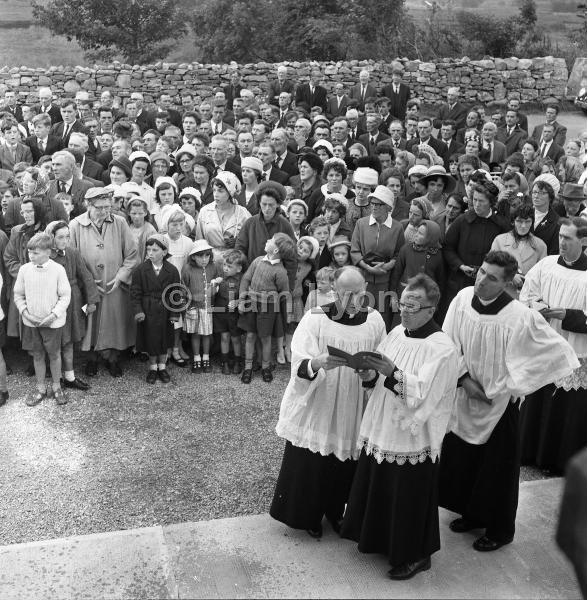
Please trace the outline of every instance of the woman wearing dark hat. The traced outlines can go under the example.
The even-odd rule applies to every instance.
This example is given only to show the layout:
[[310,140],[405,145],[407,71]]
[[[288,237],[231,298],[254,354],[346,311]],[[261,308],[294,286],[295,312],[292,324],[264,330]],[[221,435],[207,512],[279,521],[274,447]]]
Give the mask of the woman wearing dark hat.
[[130,160],[125,156],[120,156],[119,158],[111,160],[108,171],[109,172],[110,182],[117,185],[121,185],[131,179],[132,175],[132,166]]
[[446,210],[446,200],[448,195],[454,190],[456,183],[453,177],[447,174],[444,166],[436,165],[429,168],[427,174],[419,181],[426,186],[427,191],[424,197],[429,201],[432,207],[429,217],[432,220]]
[[137,352],[146,352],[149,356],[149,369],[146,381],[152,385],[159,379],[162,383],[167,383],[171,380],[166,368],[167,350],[174,345],[174,330],[172,322],[178,319],[178,313],[170,313],[171,300],[165,296],[180,284],[180,275],[176,267],[167,261],[168,241],[163,234],[152,234],[146,242],[147,259],[133,270],[130,292],[131,304],[137,326],[136,345]]
[[443,255],[449,267],[445,300],[442,305],[447,307],[450,302],[462,288],[473,285],[477,271],[497,235],[507,232],[510,226],[507,221],[495,212],[499,190],[493,182],[486,179],[482,183],[477,183],[473,189],[473,195],[472,208],[456,219],[447,233],[443,250]]
[[194,182],[194,187],[200,191],[202,198],[202,206],[209,204],[214,202],[214,198],[212,182],[216,169],[212,159],[204,155],[200,155],[193,159],[192,173]]
[[71,245],[79,250],[98,287],[101,296],[96,311],[88,322],[86,335],[82,343],[82,350],[90,351],[85,372],[87,376],[95,376],[97,372],[97,352],[107,360],[110,374],[114,377],[122,376],[122,370],[119,364],[119,353],[134,344],[134,328],[128,291],[132,270],[136,263],[137,245],[124,218],[111,213],[111,194],[103,188],[90,188],[85,196],[88,206],[87,212],[73,219],[70,224]]
[[294,197],[302,200],[307,204],[310,197],[316,190],[320,188],[321,182],[320,178],[323,168],[323,163],[319,156],[311,151],[299,155],[298,160],[299,175],[291,176],[288,185],[294,188]]

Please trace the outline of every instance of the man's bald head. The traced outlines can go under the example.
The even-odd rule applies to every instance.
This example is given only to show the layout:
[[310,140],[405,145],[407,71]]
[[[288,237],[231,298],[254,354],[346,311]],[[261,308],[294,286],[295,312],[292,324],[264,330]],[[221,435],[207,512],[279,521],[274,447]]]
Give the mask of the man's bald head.
[[351,314],[354,314],[360,311],[364,303],[364,296],[366,288],[366,283],[362,272],[357,268],[353,266],[346,266],[337,270],[334,275],[334,289],[344,310]]

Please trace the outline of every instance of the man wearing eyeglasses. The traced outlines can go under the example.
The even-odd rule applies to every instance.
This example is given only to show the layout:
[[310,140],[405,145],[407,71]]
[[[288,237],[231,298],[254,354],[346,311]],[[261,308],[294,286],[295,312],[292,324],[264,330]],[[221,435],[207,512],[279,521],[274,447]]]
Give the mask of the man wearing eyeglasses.
[[362,372],[363,386],[373,390],[361,423],[358,445],[362,449],[343,523],[342,536],[358,541],[360,552],[384,553],[392,566],[387,575],[394,580],[407,579],[431,567],[431,555],[440,548],[438,505],[438,479],[440,450],[453,408],[457,383],[458,358],[456,346],[432,319],[441,295],[438,285],[427,275],[419,274],[409,280],[400,300],[401,325],[396,326],[376,349],[382,358],[368,358],[369,370]]
[[551,328],[537,310],[530,309],[509,295],[505,289],[519,270],[515,256],[503,251],[490,251],[477,271],[474,285],[463,288],[451,303],[442,327],[457,347],[459,359],[455,417],[443,443],[440,467],[439,505],[460,515],[448,525],[453,532],[462,533],[477,529],[486,530],[472,545],[479,552],[494,551],[511,542],[514,538],[519,486],[520,458],[519,405],[525,396],[550,383],[569,375],[579,364],[572,346]]

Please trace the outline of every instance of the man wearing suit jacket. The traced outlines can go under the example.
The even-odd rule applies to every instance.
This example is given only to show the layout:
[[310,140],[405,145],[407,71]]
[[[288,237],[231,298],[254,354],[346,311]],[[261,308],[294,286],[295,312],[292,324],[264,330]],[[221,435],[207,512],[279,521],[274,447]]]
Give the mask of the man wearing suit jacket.
[[378,100],[377,105],[378,110],[381,118],[379,128],[382,133],[388,134],[391,122],[395,120],[394,116],[390,111],[391,102],[387,97],[383,97]]
[[132,92],[129,100],[135,103],[137,110],[135,120],[142,134],[149,129],[156,129],[155,120],[154,115],[144,109],[144,98],[142,93],[138,92]]
[[404,130],[403,123],[399,120],[394,120],[390,123],[389,128],[390,142],[395,151],[406,150],[406,141],[403,136]]
[[[276,127],[283,128],[287,127],[287,115],[291,110],[292,95],[288,92],[283,91],[279,94],[278,101],[278,106],[279,112],[278,119],[276,123]],[[275,106],[271,105],[273,110]]]
[[224,133],[227,129],[231,129],[230,125],[224,121],[225,113],[225,101],[218,99],[213,101],[212,106],[212,113],[210,122],[211,130],[211,135],[215,135]]
[[377,97],[377,90],[375,86],[369,83],[370,75],[368,70],[362,70],[359,75],[359,83],[351,88],[349,95],[349,99],[354,99],[358,101],[357,108],[361,111],[363,111],[365,106],[365,100],[368,98]]
[[51,129],[51,135],[60,138],[64,147],[68,146],[69,138],[72,132],[85,132],[85,128],[80,121],[76,119],[76,106],[74,100],[70,99],[65,99],[62,104],[61,109],[62,122],[54,124]]
[[426,144],[432,147],[440,158],[446,160],[447,147],[444,142],[431,136],[432,128],[432,120],[426,116],[419,119],[417,128],[419,137],[417,139],[413,139],[407,142],[406,149],[410,152],[414,154],[418,153],[417,149],[420,144]]
[[442,104],[439,109],[437,119],[435,119],[433,124],[435,128],[440,129],[443,120],[455,120],[457,127],[457,131],[465,126],[468,110],[464,105],[459,102],[459,89],[455,87],[450,87],[447,92],[447,104]]
[[287,147],[289,138],[287,131],[282,128],[277,128],[272,131],[270,137],[270,142],[274,145],[276,157],[275,159],[274,166],[278,169],[285,172],[289,177],[294,176],[299,174],[297,155],[289,151]]
[[87,135],[79,132],[72,132],[68,145],[68,150],[74,150],[80,152],[81,156],[81,171],[84,176],[96,180],[101,180],[103,172],[103,168],[101,164],[88,157],[87,154],[89,148],[88,137]]
[[567,128],[556,121],[558,114],[560,108],[556,105],[550,105],[546,108],[545,115],[545,124],[539,125],[535,127],[532,134],[532,138],[536,140],[540,145],[543,140],[543,130],[546,124],[552,125],[554,129],[554,142],[559,146],[563,148],[566,142]]
[[376,114],[371,113],[367,115],[366,124],[368,132],[358,137],[358,142],[367,148],[369,156],[377,156],[376,148],[378,142],[389,139],[390,135],[383,133],[379,130],[380,116]]
[[349,137],[349,127],[348,122],[345,117],[336,117],[333,122],[331,128],[331,139],[333,146],[342,145],[346,151],[356,142]]
[[505,144],[502,143],[496,140],[497,128],[496,124],[492,122],[488,122],[483,125],[481,137],[482,137],[482,147],[480,155],[481,160],[487,163],[492,171],[495,170],[501,170],[507,159],[507,150]]
[[267,95],[267,101],[271,104],[278,106],[278,98],[281,92],[287,92],[294,96],[295,88],[296,87],[295,82],[288,78],[288,68],[282,65],[277,68],[277,80],[274,81],[269,85]]
[[257,156],[263,162],[263,172],[266,180],[275,181],[286,186],[290,176],[284,171],[281,170],[274,166],[276,155],[275,145],[271,142],[264,142],[259,146]]
[[556,163],[565,154],[563,148],[557,144],[554,139],[555,133],[555,126],[551,123],[547,123],[542,126],[542,140],[539,145],[538,154],[539,157],[546,157],[551,159]]
[[51,123],[51,117],[46,113],[42,113],[35,116],[33,119],[34,134],[30,136],[25,140],[25,144],[31,149],[33,164],[37,164],[41,156],[47,155],[51,155],[55,152],[63,148],[62,141],[60,138],[50,135]]
[[410,88],[402,82],[403,71],[399,69],[394,69],[392,73],[392,82],[383,88],[382,95],[390,100],[390,112],[396,119],[404,121],[406,114],[406,105],[410,98],[411,94]]
[[445,167],[448,172],[449,165],[448,165],[450,156],[454,154],[464,154],[464,146],[457,141],[456,136],[456,123],[452,120],[447,120],[442,122],[440,130],[439,138],[447,147],[445,159]]
[[55,179],[51,181],[47,196],[53,198],[60,192],[64,192],[71,195],[74,208],[71,216],[72,218],[85,212],[84,200],[85,192],[93,185],[89,182],[84,181],[75,176],[75,158],[69,151],[63,150],[54,154],[52,158],[52,166]]
[[334,89],[334,95],[330,96],[327,101],[327,105],[326,116],[331,120],[339,116],[342,116],[346,114],[349,98],[344,92],[344,85],[341,83],[336,83]]
[[30,148],[26,145],[18,141],[20,137],[18,126],[9,116],[1,122],[0,130],[4,138],[0,146],[0,170],[12,171],[15,164],[21,162],[25,162],[32,166],[32,154]]
[[240,92],[244,87],[241,83],[241,76],[238,70],[236,69],[231,71],[230,78],[230,83],[223,86],[222,90],[224,93],[227,103],[227,108],[232,111],[233,108],[233,102],[235,98],[240,98]]
[[517,125],[518,123],[519,128],[527,132],[528,132],[528,120],[527,116],[520,111],[520,107],[521,105],[520,100],[516,99],[509,99],[507,106],[507,110],[512,110],[517,112],[518,118]]
[[223,135],[215,135],[213,136],[209,146],[210,156],[213,161],[217,171],[229,171],[236,175],[242,184],[242,175],[240,167],[231,161],[227,159],[228,141]]
[[18,106],[17,102],[16,91],[9,89],[7,89],[4,94],[4,106],[3,111],[11,114],[15,118],[18,123],[22,122],[22,110],[20,106]]
[[39,99],[39,104],[37,108],[39,114],[43,113],[49,115],[51,119],[51,123],[55,124],[62,121],[60,110],[58,106],[52,104],[53,93],[50,87],[40,87],[38,91]]
[[156,104],[159,112],[166,112],[169,116],[169,123],[174,125],[182,130],[182,121],[181,114],[176,110],[172,108],[172,99],[170,93],[162,92],[157,95],[157,99]]
[[309,83],[299,85],[295,94],[295,99],[296,105],[303,103],[307,105],[310,109],[315,106],[319,106],[325,114],[327,107],[327,90],[319,84],[323,76],[319,70],[315,69],[311,73]]
[[505,144],[508,158],[512,154],[521,150],[528,136],[527,131],[520,127],[519,122],[519,114],[516,110],[508,108],[505,117],[505,126],[498,129],[496,139],[504,144]]

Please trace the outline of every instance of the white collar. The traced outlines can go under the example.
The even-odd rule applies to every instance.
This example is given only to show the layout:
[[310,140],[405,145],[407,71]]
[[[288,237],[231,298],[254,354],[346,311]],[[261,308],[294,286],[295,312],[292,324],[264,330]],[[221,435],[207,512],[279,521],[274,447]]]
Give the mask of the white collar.
[[[393,220],[392,219],[391,212],[389,212],[387,217],[385,221],[381,224],[386,226],[391,229]],[[377,222],[372,213],[369,217],[369,226],[373,226],[371,225],[377,224]]]
[[272,265],[273,265],[277,264],[281,262],[280,258],[270,259],[266,254],[262,260],[268,262]]

